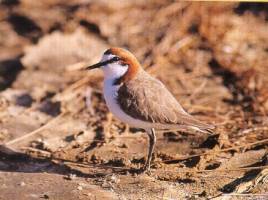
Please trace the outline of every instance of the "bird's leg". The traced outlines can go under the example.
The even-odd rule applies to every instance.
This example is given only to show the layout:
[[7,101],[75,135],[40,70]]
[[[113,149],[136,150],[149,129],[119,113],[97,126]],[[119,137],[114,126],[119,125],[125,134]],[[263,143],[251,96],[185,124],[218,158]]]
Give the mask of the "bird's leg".
[[152,127],[152,129],[147,129],[146,131],[149,137],[149,147],[147,159],[144,168],[143,166],[143,171],[150,171],[150,167],[152,156],[154,149],[156,141],[155,131]]

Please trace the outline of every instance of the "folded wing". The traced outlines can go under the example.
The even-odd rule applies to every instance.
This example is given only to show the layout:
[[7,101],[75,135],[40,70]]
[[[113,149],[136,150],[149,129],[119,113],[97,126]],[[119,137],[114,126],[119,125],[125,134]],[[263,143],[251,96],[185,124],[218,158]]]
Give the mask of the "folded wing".
[[135,79],[123,84],[118,91],[118,101],[121,108],[129,115],[134,118],[150,122],[155,123],[163,124],[163,126],[177,125],[190,126],[195,127],[202,130],[206,130],[213,129],[213,126],[204,123],[196,119],[184,111],[184,110],[174,97],[166,88],[160,81],[150,76],[145,72],[141,73]]

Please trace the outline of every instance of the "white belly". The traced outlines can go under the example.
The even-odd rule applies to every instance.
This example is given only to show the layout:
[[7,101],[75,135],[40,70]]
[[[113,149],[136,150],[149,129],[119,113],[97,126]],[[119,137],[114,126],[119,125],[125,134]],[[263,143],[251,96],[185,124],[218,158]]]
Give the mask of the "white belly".
[[152,128],[153,123],[147,122],[133,118],[125,113],[120,107],[116,100],[117,98],[117,92],[119,88],[119,86],[115,86],[108,80],[104,82],[104,90],[103,88],[104,96],[105,100],[107,105],[109,109],[113,114],[114,116],[123,122],[128,124],[133,127],[146,129],[148,128]]

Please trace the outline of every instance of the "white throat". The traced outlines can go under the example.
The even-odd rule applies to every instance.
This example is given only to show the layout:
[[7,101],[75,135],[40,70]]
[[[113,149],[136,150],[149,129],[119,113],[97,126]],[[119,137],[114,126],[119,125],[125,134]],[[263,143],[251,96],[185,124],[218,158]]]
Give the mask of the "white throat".
[[102,68],[102,69],[104,73],[104,81],[109,80],[115,80],[121,77],[127,72],[128,68],[129,67],[123,67],[120,65],[116,63],[112,63],[107,65],[103,67]]
[[[111,81],[115,80],[121,77],[127,72],[128,68],[127,66],[122,66],[118,63],[120,62],[114,62],[101,67],[104,73],[104,81],[110,80]],[[103,62],[111,59],[116,56],[112,55],[103,55],[102,59],[100,60]]]

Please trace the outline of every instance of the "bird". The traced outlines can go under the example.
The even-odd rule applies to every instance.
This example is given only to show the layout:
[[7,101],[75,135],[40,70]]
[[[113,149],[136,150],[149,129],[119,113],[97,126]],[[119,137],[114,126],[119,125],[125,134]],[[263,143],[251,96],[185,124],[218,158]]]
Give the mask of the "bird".
[[168,130],[173,129],[184,130],[193,130],[207,133],[211,133],[215,127],[200,121],[186,112],[177,100],[161,81],[155,78],[145,71],[136,57],[129,51],[123,48],[117,47],[111,47],[104,52],[100,62],[87,67],[85,69],[90,70],[97,68],[101,68],[104,74],[104,81],[103,92],[105,101],[110,112],[118,119],[132,127],[143,129],[147,133],[149,140],[148,153],[146,161],[143,167],[139,168],[143,172],[150,172],[151,162],[156,142],[156,135],[155,130]]

